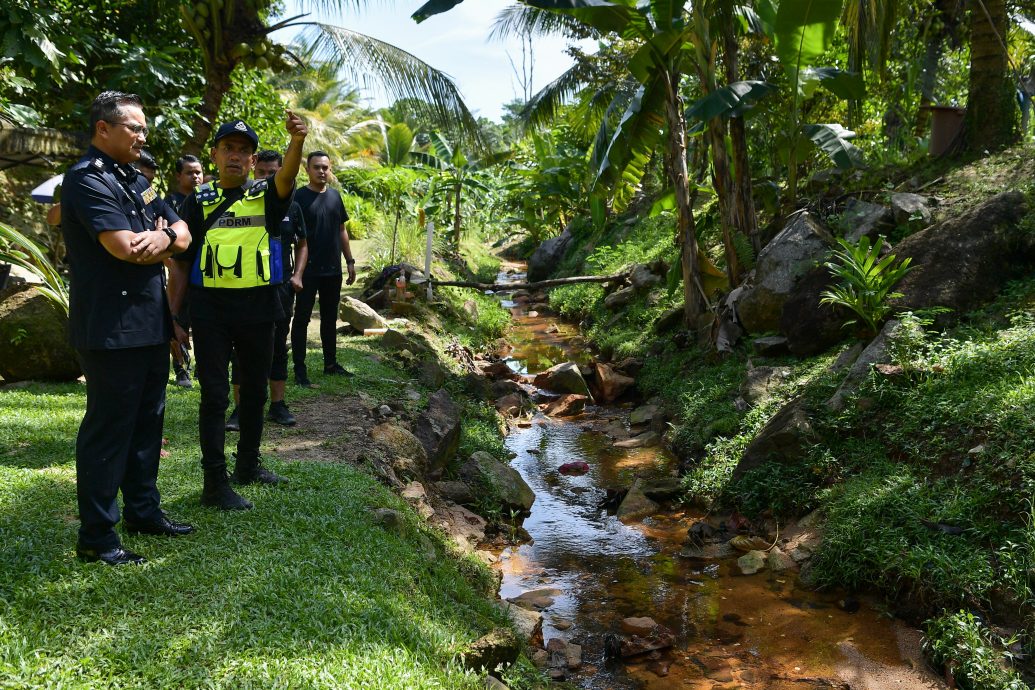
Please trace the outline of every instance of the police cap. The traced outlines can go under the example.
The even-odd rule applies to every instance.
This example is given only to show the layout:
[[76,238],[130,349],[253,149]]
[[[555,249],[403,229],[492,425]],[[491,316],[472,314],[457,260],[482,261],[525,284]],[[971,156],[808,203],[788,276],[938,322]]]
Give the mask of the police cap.
[[240,135],[245,137],[252,142],[254,148],[258,149],[259,140],[258,135],[247,123],[242,120],[234,120],[220,125],[213,142],[215,145],[221,139],[231,135]]

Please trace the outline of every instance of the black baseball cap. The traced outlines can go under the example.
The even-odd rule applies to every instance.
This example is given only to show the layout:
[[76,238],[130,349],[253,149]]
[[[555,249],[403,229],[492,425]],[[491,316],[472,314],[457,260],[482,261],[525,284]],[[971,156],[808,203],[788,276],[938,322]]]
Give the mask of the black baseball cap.
[[242,120],[235,120],[222,124],[219,128],[213,142],[215,145],[221,139],[231,135],[240,135],[245,137],[251,141],[255,149],[258,149],[259,140],[258,135],[247,123]]

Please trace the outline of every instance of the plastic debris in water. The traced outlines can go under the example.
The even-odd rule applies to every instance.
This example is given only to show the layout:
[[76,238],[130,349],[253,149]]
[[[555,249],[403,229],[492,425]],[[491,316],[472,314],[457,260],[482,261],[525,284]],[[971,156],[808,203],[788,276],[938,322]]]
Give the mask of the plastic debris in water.
[[583,461],[576,461],[574,462],[564,463],[558,469],[561,475],[578,476],[586,474],[589,470],[589,464]]

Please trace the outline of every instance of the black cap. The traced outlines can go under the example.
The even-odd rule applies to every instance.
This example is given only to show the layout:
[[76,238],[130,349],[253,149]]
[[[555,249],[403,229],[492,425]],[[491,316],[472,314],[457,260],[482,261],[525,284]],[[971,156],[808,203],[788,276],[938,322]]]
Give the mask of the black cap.
[[258,136],[254,130],[246,123],[242,120],[235,120],[222,124],[217,131],[213,144],[217,143],[221,139],[234,134],[244,136],[252,142],[254,148],[258,149],[259,140]]

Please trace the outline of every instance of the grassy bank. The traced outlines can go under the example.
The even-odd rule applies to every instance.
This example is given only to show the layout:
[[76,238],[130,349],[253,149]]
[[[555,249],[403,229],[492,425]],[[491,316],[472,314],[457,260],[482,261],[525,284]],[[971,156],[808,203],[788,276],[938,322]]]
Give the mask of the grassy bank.
[[[1035,483],[1035,278],[1012,283],[993,304],[964,317],[949,331],[936,332],[917,318],[908,318],[909,332],[893,354],[904,375],[870,377],[842,412],[831,412],[824,405],[844,377],[831,371],[832,362],[852,343],[846,342],[817,358],[760,358],[745,342],[728,358],[699,351],[678,331],[656,334],[652,323],[676,295],[661,288],[640,296],[628,309],[612,312],[602,305],[603,288],[578,286],[554,291],[550,302],[564,314],[582,322],[587,337],[605,356],[639,356],[646,362],[637,382],[644,397],[659,396],[673,417],[668,439],[683,461],[686,501],[782,522],[818,509],[825,525],[825,539],[806,576],[815,586],[879,592],[887,597],[890,610],[925,628],[932,662],[953,668],[960,687],[993,689],[1026,687],[1020,677],[1031,678],[1028,660],[1035,650],[1035,522],[1032,504]],[[942,198],[939,217],[955,214],[1013,185],[1026,183],[1031,150],[1026,146],[955,169],[930,165],[910,172],[943,178],[928,191]],[[618,224],[595,238],[593,250],[568,259],[578,264],[571,272],[603,273],[657,258],[674,261],[674,250],[667,243],[672,231],[654,219]],[[815,433],[802,457],[769,462],[733,481],[733,471],[748,444],[786,403],[802,398]],[[737,405],[749,366],[784,366],[788,372],[751,406]]]
[[[201,481],[196,424],[198,392],[169,389],[166,419],[169,457],[163,460],[159,481],[164,506],[173,517],[194,523],[197,533],[181,539],[124,536],[124,544],[150,558],[145,566],[116,568],[77,562],[73,552],[77,529],[73,448],[85,401],[85,385],[35,385],[0,389],[0,536],[3,579],[0,583],[0,687],[247,688],[475,688],[481,680],[460,667],[457,652],[503,620],[488,598],[493,582],[487,570],[473,559],[457,555],[400,500],[360,467],[344,463],[300,461],[264,453],[271,468],[291,480],[285,488],[247,487],[242,492],[256,504],[251,512],[227,514],[203,508],[198,503]],[[402,386],[419,390],[421,399],[408,402],[415,410],[431,391],[370,339],[339,337],[339,359],[357,375],[347,380],[314,375],[319,391],[289,387],[289,405],[367,395],[375,404],[397,400]],[[398,532],[378,526],[371,511],[381,506],[401,510],[405,522]],[[464,446],[494,442],[488,422],[465,424]],[[310,371],[320,372],[318,347],[310,348]],[[305,435],[305,420],[295,429]]]

